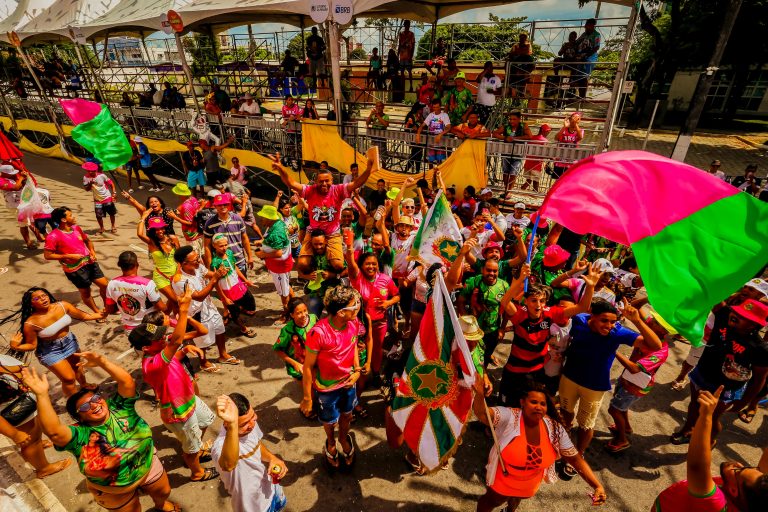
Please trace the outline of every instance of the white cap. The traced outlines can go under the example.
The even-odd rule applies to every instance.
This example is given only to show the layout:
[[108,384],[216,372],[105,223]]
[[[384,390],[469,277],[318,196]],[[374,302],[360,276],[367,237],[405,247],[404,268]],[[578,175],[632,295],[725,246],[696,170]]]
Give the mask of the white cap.
[[480,192],[479,196],[480,195],[483,195],[487,193],[492,193],[492,191],[488,188],[483,188]]
[[210,198],[213,198],[221,194],[221,191],[214,189],[212,189],[207,192],[207,196]]
[[19,172],[16,168],[11,165],[0,165],[0,173],[3,173],[9,175],[14,175],[18,173]]
[[143,138],[141,136],[137,135],[134,137],[134,141],[137,142],[142,142],[143,140]]
[[524,203],[520,202],[516,203],[515,203],[513,207],[515,209],[525,209],[526,205]]
[[754,278],[747,282],[744,286],[752,288],[760,292],[765,296],[768,296],[768,282],[762,279],[758,278]]
[[614,273],[615,269],[612,263],[608,259],[602,258],[597,258],[593,263],[593,269],[601,272],[605,272]]

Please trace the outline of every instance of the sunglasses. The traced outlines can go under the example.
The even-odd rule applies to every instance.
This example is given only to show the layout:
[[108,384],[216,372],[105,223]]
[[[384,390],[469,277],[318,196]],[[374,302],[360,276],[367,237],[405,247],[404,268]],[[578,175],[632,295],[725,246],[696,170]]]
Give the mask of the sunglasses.
[[99,402],[101,399],[101,395],[97,393],[94,393],[91,398],[82,404],[77,408],[78,412],[83,413],[91,409],[92,404]]
[[359,309],[360,307],[360,303],[358,300],[354,305],[345,307],[346,308],[341,308],[342,311],[355,311]]

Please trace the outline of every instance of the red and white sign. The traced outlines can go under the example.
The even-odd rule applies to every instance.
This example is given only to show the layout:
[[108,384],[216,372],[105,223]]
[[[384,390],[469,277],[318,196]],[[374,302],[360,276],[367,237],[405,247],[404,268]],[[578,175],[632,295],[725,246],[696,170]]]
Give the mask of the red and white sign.
[[167,14],[167,19],[173,31],[177,33],[181,33],[184,29],[184,25],[181,17],[178,13],[173,10],[169,10]]

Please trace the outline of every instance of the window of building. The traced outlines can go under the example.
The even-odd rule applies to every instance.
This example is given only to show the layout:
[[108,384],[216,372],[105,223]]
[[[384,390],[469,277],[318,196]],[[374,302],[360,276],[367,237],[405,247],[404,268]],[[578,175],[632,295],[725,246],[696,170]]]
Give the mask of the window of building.
[[768,70],[752,70],[747,77],[747,84],[738,102],[738,110],[757,111],[768,90]]

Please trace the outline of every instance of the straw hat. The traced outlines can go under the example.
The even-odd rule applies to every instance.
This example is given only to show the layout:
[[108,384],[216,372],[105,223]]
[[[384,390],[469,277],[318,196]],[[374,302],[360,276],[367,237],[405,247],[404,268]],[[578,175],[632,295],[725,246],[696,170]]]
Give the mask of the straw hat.
[[463,316],[459,316],[458,320],[465,338],[468,340],[482,340],[484,333],[479,326],[476,317],[471,315],[465,315]]

